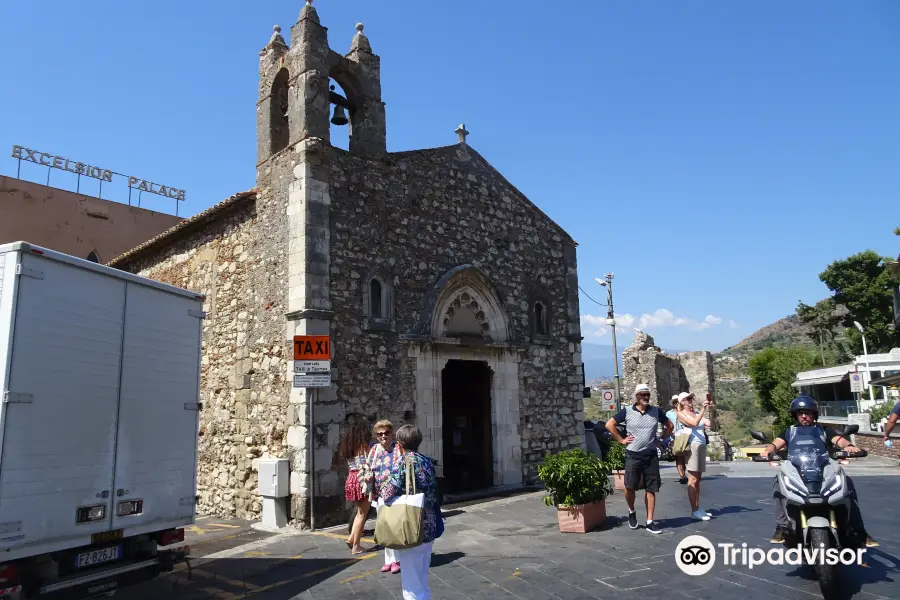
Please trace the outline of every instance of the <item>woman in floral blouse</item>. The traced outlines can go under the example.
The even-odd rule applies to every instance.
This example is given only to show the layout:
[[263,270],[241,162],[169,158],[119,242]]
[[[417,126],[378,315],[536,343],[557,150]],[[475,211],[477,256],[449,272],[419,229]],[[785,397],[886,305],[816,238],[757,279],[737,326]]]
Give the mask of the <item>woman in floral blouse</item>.
[[[400,456],[400,448],[393,439],[393,424],[388,420],[380,420],[375,425],[373,429],[377,442],[371,449],[368,455],[368,462],[374,474],[373,496],[377,499],[383,486],[390,475],[394,463]],[[401,571],[395,550],[385,548],[385,563],[380,572],[390,572],[395,574]]]
[[380,487],[380,499],[387,500],[406,493],[405,487],[407,460],[411,458],[416,493],[424,493],[423,518],[423,544],[412,548],[396,550],[397,557],[404,565],[401,580],[404,600],[429,600],[431,596],[428,578],[433,542],[440,534],[440,507],[438,499],[438,484],[434,466],[431,459],[417,452],[423,438],[421,431],[413,425],[404,425],[397,431],[397,440],[402,452],[402,458],[396,460],[387,481]]

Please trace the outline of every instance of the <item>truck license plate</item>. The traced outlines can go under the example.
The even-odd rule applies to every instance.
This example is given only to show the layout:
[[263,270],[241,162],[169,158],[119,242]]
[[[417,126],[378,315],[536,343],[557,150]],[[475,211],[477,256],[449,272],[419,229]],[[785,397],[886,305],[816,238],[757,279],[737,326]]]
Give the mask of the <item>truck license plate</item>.
[[77,554],[76,564],[76,568],[81,568],[95,565],[117,560],[121,555],[121,546],[115,546],[81,553]]

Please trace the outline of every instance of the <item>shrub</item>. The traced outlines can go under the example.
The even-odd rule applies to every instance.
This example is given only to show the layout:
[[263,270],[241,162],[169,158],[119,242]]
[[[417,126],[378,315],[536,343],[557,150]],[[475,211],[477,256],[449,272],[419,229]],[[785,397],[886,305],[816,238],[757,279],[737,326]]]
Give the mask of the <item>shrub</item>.
[[611,471],[624,470],[625,464],[625,446],[622,444],[614,441],[605,455],[606,459],[605,458],[606,467]]
[[573,449],[547,456],[538,468],[538,476],[549,494],[543,499],[548,506],[577,506],[603,500],[614,491],[609,480],[609,471],[606,465],[594,455],[588,453],[581,449]]
[[885,401],[880,404],[873,407],[867,411],[870,415],[870,421],[872,426],[876,425],[890,414],[894,404],[889,401]]

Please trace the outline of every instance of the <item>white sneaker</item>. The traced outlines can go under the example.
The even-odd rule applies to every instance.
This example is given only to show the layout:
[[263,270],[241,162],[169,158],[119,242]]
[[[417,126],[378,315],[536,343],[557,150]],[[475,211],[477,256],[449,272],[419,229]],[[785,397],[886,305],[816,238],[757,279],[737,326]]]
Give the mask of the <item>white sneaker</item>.
[[710,512],[700,509],[696,512],[702,513],[710,517],[714,516]]
[[707,521],[711,519],[710,515],[702,511],[698,510],[699,511],[694,511],[691,515],[692,519]]

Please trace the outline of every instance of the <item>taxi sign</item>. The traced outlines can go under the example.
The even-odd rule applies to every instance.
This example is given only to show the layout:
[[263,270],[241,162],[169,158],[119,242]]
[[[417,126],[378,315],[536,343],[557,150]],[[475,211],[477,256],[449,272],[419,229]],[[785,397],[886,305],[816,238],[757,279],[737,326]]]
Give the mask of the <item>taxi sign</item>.
[[331,361],[331,351],[330,336],[321,336],[299,335],[294,337],[293,343],[294,347],[294,355],[293,357],[295,361]]

